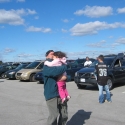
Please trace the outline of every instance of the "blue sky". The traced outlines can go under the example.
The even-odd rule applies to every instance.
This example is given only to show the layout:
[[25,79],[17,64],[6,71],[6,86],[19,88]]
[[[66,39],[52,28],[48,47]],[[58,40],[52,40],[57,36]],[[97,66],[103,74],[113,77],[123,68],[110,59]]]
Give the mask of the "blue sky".
[[104,1],[98,0],[0,0],[0,58],[3,62],[10,61],[32,61],[36,60],[45,59],[45,51],[52,49],[55,51],[61,50],[60,51],[66,52],[69,59],[85,58],[87,56],[96,58],[100,54],[114,54],[125,51],[125,0],[102,0]]

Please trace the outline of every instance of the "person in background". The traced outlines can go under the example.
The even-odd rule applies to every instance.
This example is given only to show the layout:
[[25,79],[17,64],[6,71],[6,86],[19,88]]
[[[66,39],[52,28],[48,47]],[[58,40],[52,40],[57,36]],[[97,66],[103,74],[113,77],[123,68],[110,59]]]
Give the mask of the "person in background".
[[86,57],[86,60],[84,64],[84,67],[89,67],[92,63],[93,62],[89,60],[89,57]]
[[[67,101],[66,101],[62,104],[59,94],[58,90],[57,81],[60,76],[62,81],[68,80],[66,81],[70,80],[70,77],[66,75],[67,76],[62,75],[65,71],[66,73],[67,66],[65,65],[60,66],[56,66],[50,67],[46,65],[43,66],[43,70],[42,73],[43,71],[44,85],[44,94],[48,109],[49,113],[49,115],[47,121],[47,125],[65,125],[67,121],[68,118]],[[50,50],[46,52],[46,61],[51,61],[49,62],[53,61],[53,57],[54,51],[52,50]]]
[[[104,61],[104,56],[103,55],[99,55],[101,56],[97,57],[98,63],[95,67],[96,71],[95,72],[97,76],[97,82],[99,90],[99,102],[101,105],[104,101],[108,101],[110,104],[112,102],[111,99],[109,88],[107,84],[107,79],[108,81],[107,73],[108,75],[107,70],[108,70],[106,64],[102,61]],[[106,100],[104,100],[103,88],[106,92]]]
[[[46,65],[50,67],[55,66],[67,65],[66,60],[66,54],[65,53],[60,51],[56,51],[55,53],[54,51],[53,57],[53,61],[52,62],[46,61],[45,60],[44,65]],[[61,81],[61,77],[62,77],[64,76],[62,75],[66,76],[66,72],[61,75],[63,76],[60,76],[57,81],[58,89],[60,97],[62,101],[63,104],[65,102],[63,101],[67,101],[72,97],[70,97],[66,88],[66,82],[62,80]]]

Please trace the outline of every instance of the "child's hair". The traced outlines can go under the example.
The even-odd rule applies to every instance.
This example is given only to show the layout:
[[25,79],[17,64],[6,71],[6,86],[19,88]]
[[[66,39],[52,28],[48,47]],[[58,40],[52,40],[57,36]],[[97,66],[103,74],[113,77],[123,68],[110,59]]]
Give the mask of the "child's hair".
[[60,51],[56,51],[56,53],[55,51],[53,55],[59,58],[60,58],[66,57],[66,54],[65,53]]
[[103,55],[99,55],[98,58],[99,59],[103,61],[104,60],[104,56]]

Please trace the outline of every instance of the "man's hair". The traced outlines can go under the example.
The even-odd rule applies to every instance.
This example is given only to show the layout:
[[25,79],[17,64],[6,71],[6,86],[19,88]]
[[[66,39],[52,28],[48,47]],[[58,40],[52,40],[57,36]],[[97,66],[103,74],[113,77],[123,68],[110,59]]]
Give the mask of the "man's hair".
[[45,55],[47,57],[48,56],[50,52],[55,52],[52,50],[48,50]]
[[87,59],[88,58],[89,59],[88,55],[86,58]]
[[104,56],[103,55],[99,55],[98,58],[99,59],[103,61],[104,60]]
[[53,55],[59,58],[60,58],[66,57],[66,54],[65,53],[60,51],[56,51],[56,53],[55,51]]

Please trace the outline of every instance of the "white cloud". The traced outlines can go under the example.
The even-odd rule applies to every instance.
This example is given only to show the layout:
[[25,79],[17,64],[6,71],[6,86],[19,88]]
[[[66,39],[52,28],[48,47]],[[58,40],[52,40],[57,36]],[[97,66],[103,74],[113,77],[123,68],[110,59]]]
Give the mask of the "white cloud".
[[68,23],[70,21],[67,19],[62,20],[63,22]]
[[117,44],[125,44],[125,38],[121,37],[123,38],[120,38],[117,40],[116,41]]
[[19,54],[18,57],[23,57],[23,58],[35,56],[36,55],[31,54],[21,53],[23,54]]
[[10,48],[6,48],[3,50],[3,54],[8,54],[14,52],[15,50]]
[[67,30],[63,29],[60,30],[64,33],[69,32]]
[[67,52],[67,55],[68,59],[72,59],[85,58],[87,56],[89,56],[91,58],[95,58],[101,54],[106,55],[111,54],[115,54],[120,53],[115,50],[112,50],[112,49],[108,51],[106,50],[101,51],[93,50],[88,51],[74,52]]
[[118,8],[117,11],[119,13],[125,13],[125,7],[123,8]]
[[39,16],[35,16],[36,21],[38,18],[39,20]]
[[81,10],[77,10],[74,14],[79,16],[84,15],[89,17],[93,17],[91,18],[96,17],[97,18],[98,17],[102,17],[112,15],[113,10],[112,7],[108,6],[109,7],[99,6],[95,6],[89,7],[91,6],[86,6],[84,10],[83,9]]
[[51,28],[43,28],[39,27],[41,28],[37,27],[31,26],[25,30],[28,32],[40,32],[47,33],[52,31]]
[[87,44],[87,46],[91,47],[94,48],[92,47],[97,48],[105,48],[107,46],[105,45],[106,41],[104,40],[102,40],[102,41],[94,43]]
[[25,20],[21,17],[24,16],[29,15],[36,14],[35,10],[26,9],[28,10],[22,9],[15,10],[11,9],[11,10],[0,9],[0,23],[3,24],[18,25],[23,25]]
[[25,0],[17,0],[17,2],[25,2]]
[[0,0],[0,3],[9,2],[11,1],[9,0]]
[[116,22],[111,24],[109,24],[105,22],[95,21],[96,22],[91,22],[82,24],[78,23],[73,27],[70,29],[71,33],[71,35],[76,36],[82,36],[94,34],[97,34],[99,30],[109,29],[118,28],[120,27],[125,28],[125,23],[120,23]]

